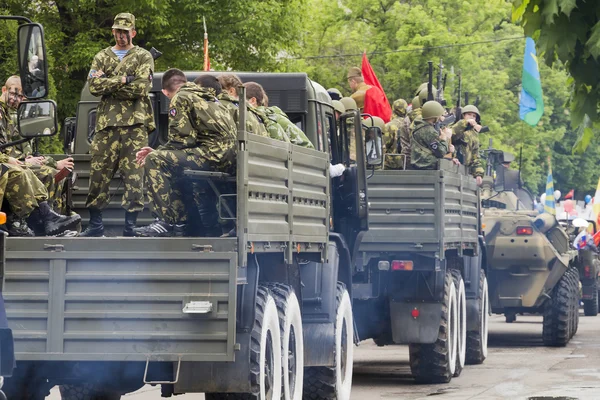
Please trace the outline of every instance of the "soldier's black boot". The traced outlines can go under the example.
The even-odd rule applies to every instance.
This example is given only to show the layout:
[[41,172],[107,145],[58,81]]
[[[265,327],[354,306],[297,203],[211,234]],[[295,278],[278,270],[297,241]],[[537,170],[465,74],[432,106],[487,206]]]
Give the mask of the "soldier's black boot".
[[6,226],[6,230],[10,236],[19,237],[30,237],[34,236],[34,232],[30,228],[25,220],[26,219],[16,217],[13,213],[9,213]]
[[222,230],[219,221],[218,213],[216,205],[217,199],[213,192],[209,189],[197,198],[197,206],[203,232],[203,236],[210,237],[218,237],[222,235]]
[[78,236],[83,237],[102,237],[104,234],[104,228],[102,218],[102,211],[95,209],[91,208],[89,209],[90,215],[90,220],[88,225],[86,229]]
[[135,229],[137,220],[138,212],[126,212],[125,217],[125,226],[123,232],[123,236],[127,237],[131,237],[136,236],[134,230]]
[[61,215],[53,211],[47,202],[40,202],[38,206],[39,214],[40,219],[43,221],[46,235],[50,236],[53,235],[57,235],[69,230],[75,229],[82,218],[77,214],[66,216]]

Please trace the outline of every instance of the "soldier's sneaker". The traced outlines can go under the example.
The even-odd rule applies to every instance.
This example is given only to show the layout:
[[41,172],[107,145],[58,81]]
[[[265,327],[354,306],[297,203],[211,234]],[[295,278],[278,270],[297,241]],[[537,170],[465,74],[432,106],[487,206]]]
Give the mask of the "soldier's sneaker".
[[135,236],[140,237],[177,237],[184,236],[185,228],[185,224],[169,224],[164,221],[158,219],[148,226],[135,228],[134,231]]

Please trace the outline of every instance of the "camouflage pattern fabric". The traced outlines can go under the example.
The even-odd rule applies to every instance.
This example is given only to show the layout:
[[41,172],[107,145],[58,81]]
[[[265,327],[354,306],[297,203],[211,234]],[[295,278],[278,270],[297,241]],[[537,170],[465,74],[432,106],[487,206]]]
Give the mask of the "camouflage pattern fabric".
[[[9,108],[7,104],[0,100],[0,144],[5,144],[11,141],[13,127]],[[9,156],[13,153],[13,147],[8,147],[3,149],[2,149],[0,158],[0,162],[4,163],[8,161]]]
[[414,129],[412,134],[411,147],[411,164],[414,169],[437,169],[438,165],[438,159],[443,158],[448,151],[448,145],[446,141],[439,139],[439,133],[435,130],[434,126],[422,120],[419,119],[414,121]]
[[393,116],[395,118],[405,118],[408,105],[408,103],[403,99],[398,99],[396,100],[395,100],[392,106]]
[[299,146],[307,148],[314,149],[314,145],[310,141],[303,131],[290,121],[288,117],[280,108],[276,106],[265,108],[268,117],[277,123],[282,127],[289,138],[291,143]]
[[4,196],[8,203],[12,212],[19,218],[26,218],[34,209],[38,207],[38,203],[48,200],[48,194],[43,184],[39,181],[31,170],[8,164],[3,164],[3,169],[5,169],[6,189]]
[[411,155],[412,151],[411,149],[412,133],[414,129],[414,124],[416,120],[421,120],[422,116],[421,112],[421,108],[417,108],[408,113],[407,119],[409,125],[407,129],[401,129],[400,134],[400,154],[404,155],[406,160],[406,164],[407,168],[411,166]]
[[148,135],[145,127],[141,125],[135,126],[111,127],[96,132],[90,147],[90,152],[92,156],[90,176],[90,187],[86,202],[86,207],[101,210],[109,204],[110,199],[109,188],[111,180],[118,168],[120,170],[125,190],[122,200],[122,207],[131,212],[142,211],[144,207],[143,194],[143,169],[135,161],[136,152],[142,148],[148,145]]
[[[410,121],[408,117],[402,117],[398,116],[387,123],[383,131],[384,147],[384,163],[385,169],[404,169],[404,157],[396,156],[388,156],[398,154],[400,149],[404,147],[403,143],[407,137],[410,139],[409,130],[410,132]],[[410,165],[408,159],[406,165]],[[401,150],[399,154],[404,154]]]
[[6,173],[8,166],[4,165],[0,165],[1,170],[0,171],[0,206],[2,205],[7,184],[8,184],[8,176]]
[[466,130],[471,125],[464,119],[455,124],[452,128],[452,143],[455,147],[455,157],[464,165],[468,168],[470,174],[474,177],[478,176],[483,177],[485,172],[479,153],[480,144],[477,132],[472,129]]
[[[267,131],[264,125],[259,121],[257,117],[254,113],[250,112],[251,107],[249,105],[248,107],[246,127],[247,131],[254,134],[265,137],[269,136]],[[221,92],[216,98],[228,109],[232,116],[237,127],[239,120],[239,101],[235,99],[225,92]]]
[[282,127],[276,122],[269,118],[265,107],[260,106],[255,108],[251,108],[251,112],[255,114],[259,120],[262,122],[271,138],[289,143],[292,142]]
[[64,180],[56,184],[54,177],[59,171],[47,165],[38,166],[27,164],[26,165],[42,183],[48,192],[48,205],[56,211],[62,211],[63,202],[62,199]]
[[180,87],[171,100],[169,108],[169,125],[168,142],[159,148],[166,150],[178,150],[198,148],[203,155],[202,159],[208,161],[216,168],[223,171],[228,171],[235,163],[235,144],[237,137],[237,128],[235,122],[228,109],[218,101],[214,94],[214,90],[210,88],[203,88],[193,83],[187,83]]
[[364,107],[364,102],[367,90],[368,90],[372,87],[363,82],[362,82],[360,83],[359,83],[356,90],[351,96],[356,102],[357,106],[361,111]]
[[[137,46],[129,50],[121,62],[110,46],[102,50],[94,57],[88,78],[89,88],[92,95],[102,96],[97,109],[96,132],[102,131],[108,127],[120,127],[142,125],[149,133],[155,129],[155,125],[152,107],[149,94],[151,88],[154,69],[154,62],[150,53],[144,49]],[[93,73],[100,70],[106,74],[102,77],[92,77]],[[129,83],[122,83],[122,77],[127,77]]]

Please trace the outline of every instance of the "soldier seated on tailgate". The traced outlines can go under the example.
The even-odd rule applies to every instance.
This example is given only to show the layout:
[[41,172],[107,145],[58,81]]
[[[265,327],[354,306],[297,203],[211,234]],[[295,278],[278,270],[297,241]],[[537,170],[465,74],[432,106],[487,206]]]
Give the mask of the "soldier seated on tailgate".
[[[237,130],[230,112],[217,100],[214,89],[201,87],[194,83],[188,82],[184,73],[177,69],[169,69],[162,77],[162,91],[170,100],[168,141],[155,150],[149,147],[142,148],[136,155],[137,162],[145,167],[146,185],[151,205],[157,218],[155,222],[148,226],[134,229],[135,235],[145,237],[167,237],[184,235],[187,222],[187,216],[180,185],[184,183],[183,176],[184,169],[211,171],[232,172],[235,166],[235,144],[237,137]],[[199,205],[202,228],[217,234],[220,230],[216,208],[216,198],[209,196],[203,196]]]
[[263,91],[263,104],[265,112],[270,119],[280,125],[290,140],[290,142],[299,146],[314,149],[314,146],[300,128],[296,126],[280,108],[276,106],[269,107],[268,102],[268,98]]
[[[452,148],[449,142],[452,132],[449,128],[443,127],[439,133],[435,128],[433,124],[440,121],[445,112],[444,108],[437,101],[428,101],[422,107],[422,119],[415,119],[411,142],[411,166],[415,169],[438,169],[438,160],[445,157],[447,153],[452,152]],[[457,158],[452,160],[459,165]]]

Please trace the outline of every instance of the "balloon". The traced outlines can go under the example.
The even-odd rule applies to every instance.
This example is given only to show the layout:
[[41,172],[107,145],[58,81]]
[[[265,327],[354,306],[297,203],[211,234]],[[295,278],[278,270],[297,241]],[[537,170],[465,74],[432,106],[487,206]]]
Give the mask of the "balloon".
[[546,193],[543,193],[540,197],[540,203],[545,204],[546,198]]
[[585,199],[585,204],[590,204],[590,203],[592,199],[592,198],[589,194],[585,196],[584,201]]
[[555,190],[554,195],[555,200],[557,200],[558,201],[561,197],[561,192],[559,190]]
[[566,213],[570,215],[573,213],[574,209],[574,205],[572,200],[565,200],[563,204],[563,208]]

